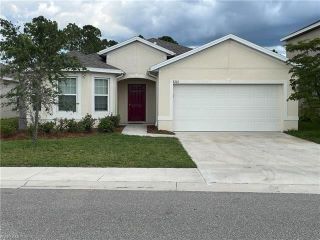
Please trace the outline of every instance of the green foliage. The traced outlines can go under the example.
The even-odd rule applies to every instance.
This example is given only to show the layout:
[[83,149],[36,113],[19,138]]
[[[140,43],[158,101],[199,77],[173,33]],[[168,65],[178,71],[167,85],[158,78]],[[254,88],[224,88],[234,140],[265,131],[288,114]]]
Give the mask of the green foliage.
[[107,117],[105,117],[101,119],[100,120],[98,126],[98,130],[101,132],[109,132],[107,133],[113,132],[115,127],[114,123],[108,115]]
[[301,114],[305,119],[309,119],[314,120],[320,119],[320,51],[320,38],[316,38],[309,41],[302,41],[296,44],[288,44],[286,47],[287,51],[293,53],[294,55],[290,60],[289,58],[288,63],[291,67],[289,73],[293,74],[291,76],[290,83],[294,92],[290,95],[289,100],[302,100]]
[[163,36],[158,38],[160,40],[161,40],[176,44],[177,44],[179,43],[172,38],[173,37],[167,36]]
[[113,122],[113,123],[115,127],[118,127],[120,123],[120,115],[111,115],[107,117]]
[[[5,67],[1,69],[1,74],[4,75],[10,72],[14,79],[18,81],[17,86],[3,96],[11,102],[16,102],[17,97],[19,100],[19,109],[28,110],[28,116],[31,119],[33,127],[33,139],[36,143],[40,117],[39,113],[40,109],[45,112],[50,113],[52,105],[56,103],[57,95],[59,94],[58,87],[58,80],[65,77],[65,73],[64,69],[77,70],[81,69],[81,65],[76,59],[69,56],[63,51],[67,38],[64,31],[59,28],[57,22],[47,19],[40,15],[39,17],[33,18],[31,22],[25,23],[22,32],[19,27],[4,19],[0,19],[1,26],[0,30],[1,40],[0,48],[1,54],[1,60],[5,63]],[[33,108],[28,107],[33,105]]]
[[74,23],[69,23],[64,30],[66,36],[66,40],[65,49],[70,51],[75,50],[79,51],[86,54],[94,53],[99,51],[107,47],[113,46],[118,43],[113,40],[101,39],[101,30],[91,25],[86,25],[81,28]]
[[60,119],[56,120],[56,130],[60,132],[62,132],[67,131],[67,127],[68,119],[64,118],[66,119]]
[[307,120],[303,121],[299,120],[299,125],[298,129],[300,130],[290,130],[285,133],[301,138],[318,143],[319,145],[320,143],[320,120],[313,121]]
[[68,119],[66,125],[67,131],[70,132],[82,132],[84,130],[81,124],[75,120],[73,119]]
[[17,132],[18,128],[18,119],[16,118],[8,118],[4,119],[0,119],[0,130],[1,136],[6,137],[14,135]]
[[56,123],[51,121],[47,122],[45,122],[40,124],[39,126],[39,130],[45,133],[50,133],[54,132],[56,127]]
[[79,121],[79,125],[85,130],[83,131],[90,132],[91,132],[94,126],[96,120],[92,118],[92,115],[88,114],[86,114],[86,116],[82,118],[80,122]]

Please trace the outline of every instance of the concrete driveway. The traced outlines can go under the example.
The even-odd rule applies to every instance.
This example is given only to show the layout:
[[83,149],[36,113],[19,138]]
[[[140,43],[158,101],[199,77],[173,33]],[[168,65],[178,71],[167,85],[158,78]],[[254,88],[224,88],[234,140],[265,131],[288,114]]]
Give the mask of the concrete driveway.
[[297,185],[304,184],[316,186],[320,184],[320,145],[281,133],[269,132],[220,132],[181,132],[176,134],[185,148],[197,165],[199,170],[207,183],[259,184],[292,184]]

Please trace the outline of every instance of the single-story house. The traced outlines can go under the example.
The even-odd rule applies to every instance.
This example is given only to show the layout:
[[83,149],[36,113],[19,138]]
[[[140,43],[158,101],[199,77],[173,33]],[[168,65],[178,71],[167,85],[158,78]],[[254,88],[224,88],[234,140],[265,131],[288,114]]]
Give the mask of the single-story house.
[[298,129],[298,102],[287,100],[292,90],[289,83],[290,76],[288,72],[290,67],[286,63],[287,58],[234,35],[228,35],[193,49],[156,39],[144,39],[135,37],[94,54],[85,55],[78,52],[70,52],[88,69],[85,71],[69,72],[67,81],[61,83],[62,93],[59,97],[59,104],[54,107],[51,114],[42,113],[42,119],[67,118],[81,119],[85,114],[89,113],[95,118],[100,118],[110,114],[120,114],[121,124],[136,123],[145,123],[157,125],[159,129],[174,131],[283,131],[289,129]]

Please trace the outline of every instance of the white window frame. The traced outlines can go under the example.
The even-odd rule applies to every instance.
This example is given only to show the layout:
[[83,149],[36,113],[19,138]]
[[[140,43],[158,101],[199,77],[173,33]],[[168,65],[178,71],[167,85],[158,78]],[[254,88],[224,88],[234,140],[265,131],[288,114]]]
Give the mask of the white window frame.
[[[110,79],[111,81],[110,77],[102,77],[96,76],[94,77],[93,78],[93,111],[94,113],[100,115],[106,116],[110,111]],[[98,79],[102,79],[107,81],[107,87],[108,89],[107,94],[96,94],[95,91],[95,80]],[[107,110],[96,110],[95,107],[95,97],[97,96],[107,96]]]
[[[57,108],[58,112],[66,113],[70,112],[71,113],[78,113],[79,109],[78,111],[78,104],[79,106],[78,99],[79,99],[78,96],[78,87],[79,89],[78,85],[79,85],[77,76],[68,76],[63,79],[75,79],[76,85],[76,93],[74,94],[58,94],[58,96],[75,96],[76,98],[76,110],[75,112],[71,111],[60,110],[59,107],[59,102],[58,103]],[[62,78],[61,80],[63,80]],[[59,87],[59,84],[58,85]],[[58,100],[59,101],[59,98]]]

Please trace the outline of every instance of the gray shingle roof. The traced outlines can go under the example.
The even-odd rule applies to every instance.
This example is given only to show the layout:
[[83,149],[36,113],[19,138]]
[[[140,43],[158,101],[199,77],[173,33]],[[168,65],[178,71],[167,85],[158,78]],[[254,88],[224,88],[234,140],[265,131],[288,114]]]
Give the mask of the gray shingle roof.
[[176,53],[176,55],[179,55],[188,51],[192,50],[192,49],[181,45],[172,43],[162,40],[155,38],[149,38],[151,39],[146,39],[150,42],[155,43],[160,46]]
[[106,64],[105,59],[101,56],[95,53],[89,54],[84,54],[78,51],[71,51],[67,54],[74,57],[78,59],[81,64],[85,67],[98,68],[110,69],[114,69],[119,70],[119,69],[115,67],[108,64]]

